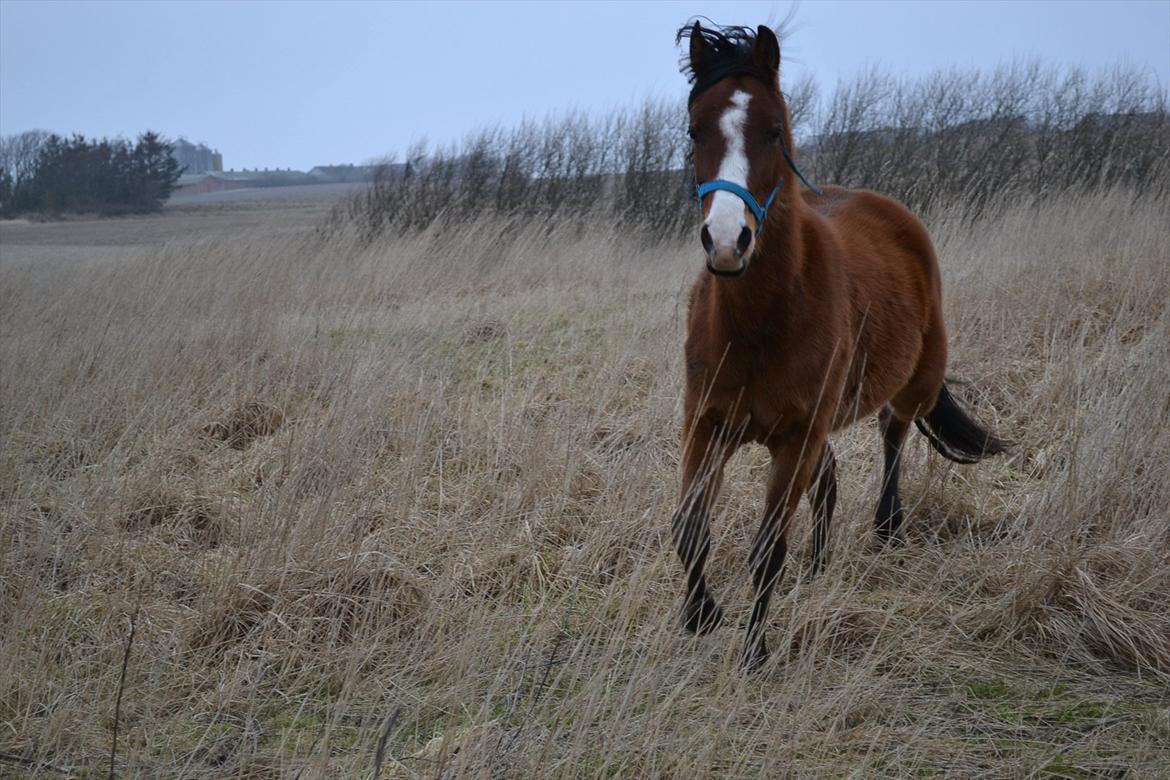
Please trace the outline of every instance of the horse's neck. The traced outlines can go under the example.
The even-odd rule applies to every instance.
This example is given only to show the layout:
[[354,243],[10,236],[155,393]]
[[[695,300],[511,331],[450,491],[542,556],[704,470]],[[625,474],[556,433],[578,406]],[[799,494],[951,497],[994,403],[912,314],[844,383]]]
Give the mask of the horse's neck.
[[782,215],[778,212],[765,226],[765,235],[748,273],[729,284],[718,285],[720,293],[720,302],[725,308],[730,321],[740,329],[783,328],[801,320],[798,310],[806,304],[805,297],[800,294],[804,269],[804,204],[798,202],[795,209]]

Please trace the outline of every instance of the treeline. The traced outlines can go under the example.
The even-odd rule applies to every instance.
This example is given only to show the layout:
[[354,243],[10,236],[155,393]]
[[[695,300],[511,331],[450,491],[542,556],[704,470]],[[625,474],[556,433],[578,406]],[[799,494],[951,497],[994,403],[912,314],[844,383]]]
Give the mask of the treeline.
[[87,139],[79,134],[67,139],[40,130],[0,139],[0,214],[7,217],[25,214],[96,213],[106,215],[159,211],[170,195],[181,173],[180,167],[171,155],[173,147],[154,132],[142,133],[134,144],[122,139]]
[[[989,72],[949,70],[916,79],[896,79],[873,69],[840,84],[825,98],[811,79],[787,86],[787,94],[801,167],[814,183],[870,188],[890,194],[918,210],[951,203],[969,205],[973,215],[995,198],[1124,185],[1143,191],[1170,187],[1170,121],[1165,90],[1146,73],[1120,67],[1091,76],[1081,68],[1058,69],[1022,62]],[[346,202],[333,213],[333,225],[354,223],[366,237],[425,228],[437,220],[463,221],[484,214],[586,221],[602,215],[623,225],[647,228],[656,235],[692,228],[696,216],[685,109],[681,101],[648,101],[641,106],[597,117],[581,113],[474,133],[461,144],[429,150],[420,143],[401,160],[387,161],[370,189]]]

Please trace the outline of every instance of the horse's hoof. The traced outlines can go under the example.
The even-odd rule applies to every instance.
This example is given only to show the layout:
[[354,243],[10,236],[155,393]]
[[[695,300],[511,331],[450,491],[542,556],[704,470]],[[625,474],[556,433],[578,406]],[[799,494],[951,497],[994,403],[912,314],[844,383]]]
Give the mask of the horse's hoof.
[[874,533],[877,545],[881,547],[891,547],[901,545],[904,541],[902,529],[905,517],[904,511],[899,502],[891,508],[880,508],[875,519]]
[[742,662],[742,671],[749,674],[758,672],[762,669],[769,659],[771,654],[767,648],[765,643],[762,639],[757,643],[753,643],[745,648],[744,656]]
[[900,531],[891,531],[879,529],[874,532],[873,543],[874,548],[879,551],[889,549],[894,549],[899,548],[905,545],[905,535]]
[[709,595],[705,594],[698,603],[688,602],[684,608],[683,615],[683,626],[688,632],[699,635],[704,635],[711,632],[723,622],[723,611]]

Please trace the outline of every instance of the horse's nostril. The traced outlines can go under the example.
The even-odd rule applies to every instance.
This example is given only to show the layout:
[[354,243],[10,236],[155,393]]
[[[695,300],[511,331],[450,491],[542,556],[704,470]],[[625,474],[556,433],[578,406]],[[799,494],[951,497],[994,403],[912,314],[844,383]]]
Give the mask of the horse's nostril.
[[704,225],[701,230],[701,234],[700,236],[702,245],[709,255],[713,251],[714,247],[713,241],[706,225]]
[[737,242],[737,251],[739,255],[743,255],[746,252],[750,245],[752,240],[752,234],[749,228],[745,226],[740,233]]

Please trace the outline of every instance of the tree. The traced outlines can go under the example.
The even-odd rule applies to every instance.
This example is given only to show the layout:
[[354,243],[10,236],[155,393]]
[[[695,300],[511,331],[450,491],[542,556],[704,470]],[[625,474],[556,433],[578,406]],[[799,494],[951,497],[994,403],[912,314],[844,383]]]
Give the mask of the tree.
[[34,129],[10,136],[0,138],[0,167],[8,176],[9,181],[14,183],[31,174],[34,167],[41,147],[51,134],[47,130]]
[[[67,139],[51,134],[41,138],[23,134],[5,140],[0,145],[8,156],[0,158],[0,172],[0,212],[6,215],[25,212],[62,212],[111,214],[159,211],[170,195],[181,173],[180,167],[171,155],[174,148],[157,134],[149,131],[140,135],[134,146],[123,139],[87,139],[79,134]],[[35,140],[36,155],[29,161],[28,152]]]
[[13,193],[13,182],[11,176],[6,168],[0,168],[0,213],[3,213],[7,208]]
[[161,210],[163,204],[170,196],[183,170],[173,156],[173,146],[165,141],[157,134],[150,130],[140,135],[133,153],[133,161],[142,178],[142,185],[138,193],[144,208],[153,211]]

